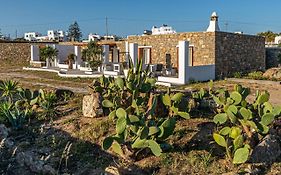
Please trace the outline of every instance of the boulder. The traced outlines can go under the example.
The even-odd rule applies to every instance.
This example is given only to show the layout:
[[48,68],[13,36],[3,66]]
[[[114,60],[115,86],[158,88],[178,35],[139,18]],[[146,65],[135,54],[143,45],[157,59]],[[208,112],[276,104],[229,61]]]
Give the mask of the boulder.
[[16,156],[16,160],[19,165],[23,167],[27,167],[31,172],[38,174],[48,174],[52,175],[57,173],[56,172],[55,170],[52,166],[45,164],[46,163],[42,160],[38,160],[35,155],[32,154],[34,153],[23,152],[19,152]]
[[83,114],[85,117],[91,117],[91,118],[95,117],[99,117],[103,115],[102,102],[102,97],[99,92],[98,94],[97,92],[89,95],[85,95],[83,98],[83,104],[82,108]]
[[0,124],[0,142],[2,139],[6,139],[7,138],[9,133],[9,129],[3,124]]
[[281,156],[281,148],[280,141],[278,136],[272,134],[268,134],[262,141],[262,142],[257,145],[253,150],[252,154],[250,158],[250,162],[255,163],[265,163],[269,164],[274,162],[278,158]]
[[277,79],[281,80],[281,68],[270,68],[272,69],[268,69],[263,75],[263,77],[265,77],[271,79]]

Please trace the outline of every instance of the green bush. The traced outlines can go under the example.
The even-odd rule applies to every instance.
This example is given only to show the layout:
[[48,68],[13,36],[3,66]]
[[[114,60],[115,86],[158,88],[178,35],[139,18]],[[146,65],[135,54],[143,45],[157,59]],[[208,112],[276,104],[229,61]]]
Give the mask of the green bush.
[[234,72],[233,77],[236,78],[242,78],[243,74],[240,72]]
[[260,80],[266,79],[263,77],[263,72],[259,71],[255,71],[253,72],[248,73],[247,77],[251,79]]

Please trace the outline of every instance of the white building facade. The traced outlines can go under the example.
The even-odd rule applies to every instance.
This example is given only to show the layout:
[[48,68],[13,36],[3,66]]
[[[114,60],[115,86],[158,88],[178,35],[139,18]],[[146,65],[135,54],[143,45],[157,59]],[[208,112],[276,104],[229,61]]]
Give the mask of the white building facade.
[[39,33],[37,32],[29,32],[24,34],[24,39],[28,41],[38,41],[38,37],[39,37],[43,36]]
[[63,42],[61,41],[66,41],[66,35],[64,31],[60,30],[48,30],[47,33],[48,39],[52,41],[59,41]]
[[159,27],[153,26],[151,32],[152,30],[152,35],[168,34],[173,34],[177,32],[170,26],[168,26],[164,24],[162,26],[158,28]]
[[101,36],[97,34],[92,34],[91,32],[88,36],[88,40],[89,42],[92,41],[97,41],[101,40]]
[[57,41],[61,42],[66,41],[67,37],[65,32],[61,30],[48,30],[46,36],[42,36],[40,33],[36,32],[28,32],[24,34],[24,39],[28,41]]

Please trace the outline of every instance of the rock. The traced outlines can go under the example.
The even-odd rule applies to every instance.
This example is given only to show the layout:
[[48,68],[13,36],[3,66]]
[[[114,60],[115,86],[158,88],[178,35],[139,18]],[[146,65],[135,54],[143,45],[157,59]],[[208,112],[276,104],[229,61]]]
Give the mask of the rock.
[[117,168],[113,166],[110,166],[105,169],[105,173],[108,175],[120,175],[120,173],[118,169],[119,168]]
[[22,166],[26,166],[24,165],[28,166],[32,164],[33,160],[32,161],[32,156],[28,154],[26,154],[23,152],[19,152],[16,156],[16,160],[19,165]]
[[270,79],[274,78],[272,79],[281,79],[281,68],[270,68],[272,69],[268,69],[263,75],[263,77],[265,77]]
[[83,106],[82,108],[83,114],[85,117],[89,117],[93,118],[94,117],[98,117],[103,115],[102,102],[102,98],[100,94],[101,93],[92,93],[94,94],[86,95],[83,98]]
[[51,165],[46,165],[44,161],[40,160],[36,160],[33,156],[32,153],[23,152],[19,152],[16,156],[16,160],[19,165],[23,167],[27,167],[31,172],[38,174],[52,174],[50,175],[56,174],[56,173],[55,169],[50,166]]
[[33,161],[29,166],[30,170],[35,173],[42,173],[43,171],[44,162],[42,161]]
[[268,163],[268,164],[273,162],[278,158],[280,157],[281,153],[281,146],[278,137],[274,135],[270,134],[264,138],[262,142],[257,145],[253,150],[252,154],[250,158],[250,162],[255,163]]
[[13,141],[9,138],[8,138],[4,140],[4,143],[5,147],[10,149],[11,148],[14,146],[14,141]]
[[2,139],[6,139],[7,138],[9,134],[9,130],[4,124],[0,124],[0,142]]
[[56,170],[52,167],[49,165],[45,165],[44,164],[42,173],[45,174],[55,175],[56,174]]

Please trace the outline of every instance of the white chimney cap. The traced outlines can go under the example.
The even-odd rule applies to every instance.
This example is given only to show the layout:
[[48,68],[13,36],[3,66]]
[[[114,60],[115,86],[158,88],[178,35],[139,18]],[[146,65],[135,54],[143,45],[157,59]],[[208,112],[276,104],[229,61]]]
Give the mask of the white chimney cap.
[[217,17],[217,13],[215,12],[213,12],[211,16],[213,17]]

